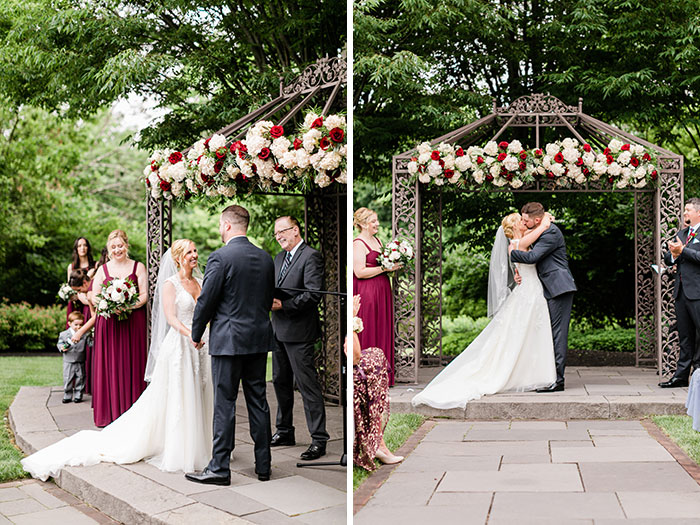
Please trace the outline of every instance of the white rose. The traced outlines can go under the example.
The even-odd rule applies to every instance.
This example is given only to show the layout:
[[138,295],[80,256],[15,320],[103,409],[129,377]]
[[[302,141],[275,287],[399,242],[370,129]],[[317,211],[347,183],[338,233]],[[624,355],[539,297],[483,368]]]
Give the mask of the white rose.
[[412,161],[408,163],[407,167],[408,171],[411,175],[415,174],[418,170],[418,163],[414,161]]
[[486,155],[493,156],[497,155],[498,151],[498,146],[496,142],[494,141],[489,141],[484,148],[483,151]]
[[420,182],[426,184],[430,182],[431,178],[427,173],[421,173],[418,178]]
[[455,161],[455,166],[459,171],[463,172],[472,169],[473,166],[471,161],[467,155],[461,157],[457,157]]
[[330,115],[324,119],[324,124],[329,130],[337,127],[344,128],[346,124],[346,120],[343,116],[337,115]]
[[562,141],[562,145],[564,149],[573,149],[577,148],[578,144],[578,140],[568,137]]
[[620,175],[621,171],[621,166],[616,162],[614,162],[609,165],[607,169],[607,173],[612,176],[615,176]]
[[579,153],[578,149],[572,148],[565,148],[562,152],[562,154],[565,160],[566,161],[573,164],[577,161],[579,157]]
[[514,178],[510,183],[510,185],[511,187],[516,189],[522,187],[523,183],[523,181],[522,180],[518,178]]
[[560,151],[560,148],[558,144],[554,143],[550,143],[545,146],[545,151],[548,156],[553,157]]
[[418,153],[421,155],[426,155],[426,153],[429,157],[432,150],[429,142],[422,142],[417,148]]
[[272,153],[277,159],[281,159],[290,149],[291,143],[286,137],[282,136],[273,140],[272,144],[270,148]]
[[313,152],[322,137],[322,133],[318,128],[314,128],[305,133],[302,138],[303,144],[303,148],[308,152]]
[[607,163],[605,162],[596,161],[593,165],[593,169],[595,173],[599,176],[603,175],[606,173],[607,169]]
[[494,163],[490,168],[489,170],[490,174],[494,177],[497,177],[500,173],[500,166]]
[[511,155],[508,155],[505,160],[504,158],[503,165],[508,171],[514,171],[518,169],[519,167],[519,163],[518,159]]
[[612,139],[608,146],[610,149],[612,153],[618,153],[623,144],[622,142],[616,139]]
[[478,184],[482,184],[484,181],[484,173],[483,171],[479,169],[480,170],[476,170],[473,174],[474,181],[478,183]]
[[598,162],[607,163],[607,157],[605,154],[601,153],[599,153],[596,157],[596,161]]
[[443,170],[442,166],[440,165],[438,161],[431,161],[428,165],[427,171],[430,176],[434,178],[435,178],[442,174],[442,170]]
[[517,140],[513,140],[513,141],[509,143],[507,150],[508,152],[517,154],[518,153],[523,149],[521,142]]
[[418,162],[423,165],[427,164],[431,160],[431,156],[430,153],[421,153],[418,158]]
[[310,112],[305,116],[304,123],[304,127],[306,128],[310,128],[310,127],[315,120],[319,118],[319,115],[316,114],[312,112]]
[[618,156],[617,161],[618,163],[623,166],[627,166],[629,163],[631,159],[631,155],[629,151],[624,151]]
[[591,152],[586,152],[588,153],[584,153],[583,157],[584,164],[588,167],[592,167],[596,160],[596,158],[595,154]]

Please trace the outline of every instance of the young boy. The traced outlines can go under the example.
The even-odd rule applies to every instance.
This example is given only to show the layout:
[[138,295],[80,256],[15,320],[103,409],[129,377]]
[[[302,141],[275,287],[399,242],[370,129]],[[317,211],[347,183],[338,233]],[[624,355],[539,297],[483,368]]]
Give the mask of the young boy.
[[57,345],[58,349],[63,353],[63,367],[64,389],[63,403],[69,403],[72,397],[73,402],[78,403],[82,402],[82,397],[85,380],[84,364],[86,359],[86,343],[90,334],[86,334],[76,343],[72,342],[72,338],[77,331],[81,328],[84,322],[84,317],[82,313],[78,311],[74,311],[69,314],[68,318],[69,328],[60,333]]

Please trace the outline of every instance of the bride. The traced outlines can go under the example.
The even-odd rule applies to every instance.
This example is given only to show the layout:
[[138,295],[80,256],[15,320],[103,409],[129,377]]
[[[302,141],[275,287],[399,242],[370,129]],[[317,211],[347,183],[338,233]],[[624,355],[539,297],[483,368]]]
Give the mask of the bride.
[[439,409],[464,408],[469,400],[479,399],[483,395],[509,391],[520,392],[537,389],[555,383],[556,376],[552,336],[548,308],[535,265],[518,264],[513,272],[517,280],[522,281],[511,293],[507,285],[509,263],[508,248],[509,242],[518,250],[527,250],[551,224],[551,217],[548,213],[538,227],[528,233],[518,213],[512,213],[504,218],[496,236],[490,262],[488,308],[491,321],[475,340],[420,392],[411,400],[414,407],[423,404]]
[[154,300],[151,340],[145,379],[151,383],[130,409],[101,431],[81,431],[31,455],[21,461],[23,468],[34,477],[43,480],[56,475],[63,466],[93,465],[101,462],[132,463],[143,459],[164,471],[191,471],[204,469],[209,460],[212,438],[213,398],[209,356],[205,349],[196,350],[190,339],[191,324],[196,302],[201,290],[201,278],[192,275],[197,272],[197,250],[192,240],[180,239],[163,255]]

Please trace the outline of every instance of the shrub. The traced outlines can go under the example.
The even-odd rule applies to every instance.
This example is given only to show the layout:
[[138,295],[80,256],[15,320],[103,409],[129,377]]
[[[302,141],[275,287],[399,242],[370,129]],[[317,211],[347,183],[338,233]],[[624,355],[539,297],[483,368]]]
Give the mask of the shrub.
[[634,328],[607,327],[600,329],[589,329],[585,331],[571,330],[569,334],[569,348],[580,350],[589,350],[593,351],[600,350],[626,352],[634,352],[636,345],[636,334]]
[[65,329],[66,315],[64,306],[52,306],[46,307],[32,306],[25,302],[10,304],[6,299],[0,302],[0,352],[43,352],[55,350],[55,345],[59,332]]

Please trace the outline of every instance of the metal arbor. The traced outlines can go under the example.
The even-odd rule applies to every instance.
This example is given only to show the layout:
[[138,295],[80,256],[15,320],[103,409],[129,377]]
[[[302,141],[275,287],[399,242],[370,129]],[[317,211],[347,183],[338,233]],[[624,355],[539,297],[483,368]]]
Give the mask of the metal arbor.
[[[345,110],[345,97],[338,97],[347,82],[347,65],[345,56],[321,59],[309,66],[292,82],[286,85],[281,82],[279,96],[216,133],[238,140],[244,137],[249,127],[261,120],[272,120],[281,125],[292,123],[301,116],[300,111],[311,103],[323,104],[322,116],[327,116],[331,110]],[[346,246],[346,188],[334,182],[329,187],[294,193],[305,198],[304,225],[304,240],[310,245],[318,248],[324,258],[324,289],[333,292],[345,292],[346,286],[345,272]],[[336,297],[324,294],[320,308],[322,331],[322,347],[316,358],[316,364],[324,394],[329,401],[340,403],[342,335],[345,331],[345,318],[340,300]],[[149,192],[147,204],[147,268],[149,283],[149,298],[153,297],[161,258],[172,242],[172,201],[153,198]],[[149,320],[152,305],[149,299],[148,308]]]
[[[659,176],[656,188],[613,190],[602,181],[590,182],[570,188],[557,187],[551,182],[539,179],[516,190],[507,188],[502,191],[525,192],[584,192],[629,191],[634,193],[636,358],[636,366],[657,366],[660,376],[668,377],[674,371],[679,349],[678,334],[672,329],[675,322],[672,292],[673,284],[666,272],[660,276],[651,269],[652,264],[661,265],[661,245],[674,236],[680,222],[683,202],[683,157],[657,146],[583,113],[581,98],[577,106],[568,106],[551,95],[533,94],[516,99],[509,106],[497,107],[494,101],[491,114],[433,140],[431,146],[440,142],[457,143],[464,147],[498,139],[505,131],[518,132],[510,128],[534,128],[527,131],[531,136],[534,129],[535,147],[539,148],[541,135],[549,128],[561,128],[566,133],[600,152],[612,138],[625,139],[651,149],[656,153]],[[417,383],[419,363],[436,364],[442,360],[441,336],[442,298],[442,191],[422,184],[409,174],[407,165],[417,150],[413,149],[392,158],[393,187],[392,227],[394,236],[412,239],[416,248],[415,265],[407,268],[397,279],[394,285],[396,374],[397,381]],[[476,191],[478,186],[466,184],[456,191]]]

